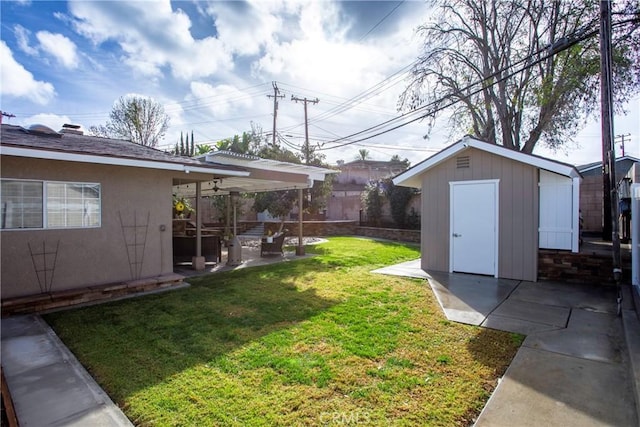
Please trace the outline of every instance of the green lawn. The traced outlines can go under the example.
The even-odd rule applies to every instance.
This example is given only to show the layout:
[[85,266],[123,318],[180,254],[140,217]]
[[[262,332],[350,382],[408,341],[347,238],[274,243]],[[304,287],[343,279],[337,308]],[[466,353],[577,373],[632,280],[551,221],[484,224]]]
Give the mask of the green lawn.
[[303,260],[204,276],[190,280],[192,287],[183,290],[47,315],[46,320],[135,424],[148,426],[285,426],[308,425],[469,425],[482,407],[520,345],[522,336],[447,322],[425,281],[373,274],[370,270],[419,257],[419,250],[414,246],[353,238],[332,238],[328,243],[306,248],[319,256]]

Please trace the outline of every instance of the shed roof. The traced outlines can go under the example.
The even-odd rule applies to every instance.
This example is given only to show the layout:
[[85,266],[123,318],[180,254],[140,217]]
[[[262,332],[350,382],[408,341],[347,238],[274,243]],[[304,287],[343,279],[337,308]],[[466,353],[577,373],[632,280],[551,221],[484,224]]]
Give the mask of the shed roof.
[[486,142],[469,136],[466,136],[458,141],[393,178],[394,184],[404,186],[418,188],[422,188],[422,180],[420,177],[423,173],[439,164],[460,153],[471,148],[477,149],[507,158],[568,177],[580,177],[580,174],[574,166],[553,160],[548,159],[538,156],[524,153]]

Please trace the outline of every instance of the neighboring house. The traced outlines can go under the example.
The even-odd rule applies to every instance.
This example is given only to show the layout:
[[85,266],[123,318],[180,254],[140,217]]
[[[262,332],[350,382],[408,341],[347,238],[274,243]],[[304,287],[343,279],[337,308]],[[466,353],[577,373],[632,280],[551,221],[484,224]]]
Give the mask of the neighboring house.
[[361,195],[366,186],[369,182],[392,177],[400,173],[407,168],[402,162],[365,160],[357,160],[347,163],[341,163],[336,166],[341,172],[334,178],[332,191],[327,203],[327,220],[360,220],[361,202]]
[[578,251],[579,237],[579,200],[580,174],[573,166],[511,150],[467,136],[394,178],[394,184],[422,189],[421,267],[425,270],[472,273],[519,280],[537,281],[538,249],[542,248]]
[[[325,176],[313,169],[279,163],[277,171],[270,162],[266,167],[244,167],[220,155],[199,159],[176,156],[126,141],[87,136],[67,126],[59,133],[42,126],[34,126],[29,129],[3,124],[0,132],[1,182],[0,196],[1,244],[1,298],[51,293],[173,274],[172,244],[173,196],[180,187],[194,193],[225,194],[237,191],[259,191],[282,188],[308,188],[310,177],[317,179]],[[241,163],[255,165],[260,163],[260,159],[244,158]]]
[[[603,227],[603,188],[602,161],[579,166],[577,166],[578,171],[582,174],[583,178],[580,191],[580,208],[583,221],[583,232],[602,233]],[[629,156],[624,156],[616,159],[616,182],[618,186],[625,177],[631,184],[640,182],[640,167],[638,167],[639,159]]]

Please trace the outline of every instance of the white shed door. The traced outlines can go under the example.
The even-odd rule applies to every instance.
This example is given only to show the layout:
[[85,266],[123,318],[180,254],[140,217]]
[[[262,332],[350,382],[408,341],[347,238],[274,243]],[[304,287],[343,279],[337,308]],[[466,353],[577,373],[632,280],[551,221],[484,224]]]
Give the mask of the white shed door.
[[559,175],[548,171],[540,170],[539,193],[539,248],[551,249],[572,250],[573,224],[573,190],[571,178]]
[[497,236],[498,228],[497,224],[498,214],[497,202],[498,194],[498,180],[474,181],[450,182],[450,216],[451,220],[450,249],[450,271],[457,272],[492,275],[497,277]]

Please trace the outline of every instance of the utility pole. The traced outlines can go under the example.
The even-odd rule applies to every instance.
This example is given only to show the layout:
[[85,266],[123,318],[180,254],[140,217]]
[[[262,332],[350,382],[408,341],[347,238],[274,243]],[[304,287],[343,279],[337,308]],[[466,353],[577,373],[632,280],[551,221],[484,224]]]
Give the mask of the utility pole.
[[274,95],[267,95],[268,98],[274,98],[273,121],[273,126],[272,143],[275,147],[276,141],[276,121],[278,105],[278,98],[284,98],[284,95],[280,95],[280,92],[275,81],[273,81],[272,84],[274,91]]
[[[305,144],[304,148],[305,164],[309,165],[310,159],[310,150],[308,132],[308,124],[307,105],[308,103],[317,104],[319,101],[318,97],[313,100],[306,98],[300,98],[292,95],[290,100],[297,102],[299,101],[304,103],[305,129]],[[299,204],[298,209],[299,220],[298,241],[298,245],[296,249],[296,255],[301,256],[305,254],[303,242],[303,210],[304,206],[303,202],[304,198],[304,192],[302,188],[298,188],[298,200]]]
[[[609,231],[612,244],[612,256],[614,281],[618,284],[621,276],[620,245],[618,218],[618,203],[617,199],[615,153],[613,143],[614,130],[613,125],[612,65],[611,40],[611,0],[600,0],[600,42],[601,94],[601,127],[602,131],[604,208],[605,220],[603,230],[603,238],[607,240],[607,231]],[[620,295],[617,302],[620,303]]]
[[308,165],[310,161],[310,149],[308,133],[307,103],[317,104],[319,101],[318,97],[312,100],[305,98],[300,98],[292,95],[290,100],[297,102],[299,101],[304,103],[305,128],[305,144],[304,149],[305,163]]
[[619,142],[621,146],[621,156],[624,157],[625,155],[625,137],[629,137],[631,136],[630,132],[629,134],[624,134],[616,135],[614,142],[614,145]]
[[4,112],[5,111],[0,111],[0,124],[1,126],[3,120],[2,118],[4,117],[13,118],[17,117],[13,114]]

